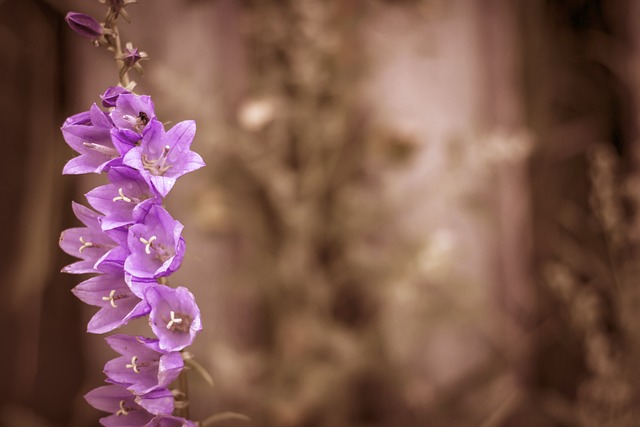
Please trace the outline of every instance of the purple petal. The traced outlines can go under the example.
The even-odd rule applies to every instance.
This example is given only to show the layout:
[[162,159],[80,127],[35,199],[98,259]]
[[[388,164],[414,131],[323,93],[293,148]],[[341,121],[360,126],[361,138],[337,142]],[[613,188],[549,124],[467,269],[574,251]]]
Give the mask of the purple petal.
[[88,403],[92,406],[100,410],[111,413],[112,415],[100,419],[100,423],[104,426],[109,427],[135,427],[144,426],[152,420],[153,415],[151,414],[135,402],[135,396],[124,388],[118,385],[105,385],[97,388],[91,391],[84,396]]
[[104,274],[90,278],[76,286],[72,291],[80,300],[90,305],[101,307],[99,311],[93,316],[88,325],[88,333],[105,333],[126,324],[129,320],[146,315],[150,309],[147,303],[134,295],[129,288],[124,280],[123,275]]
[[67,125],[62,128],[62,133],[65,140],[70,147],[81,155],[71,160],[64,166],[63,174],[100,173],[107,165],[111,161],[119,156],[111,140],[110,129],[106,127],[91,126],[83,125]]
[[155,389],[165,388],[178,377],[184,365],[183,359],[179,352],[166,353],[159,348],[157,339],[150,339],[125,335],[115,335],[106,339],[112,348],[123,356],[109,361],[105,366],[105,371],[110,381],[123,385],[133,392],[138,395],[146,394]]
[[137,396],[134,401],[149,412],[156,415],[163,414],[167,415],[172,413],[174,408],[174,399],[173,394],[166,388],[152,391],[146,394]]

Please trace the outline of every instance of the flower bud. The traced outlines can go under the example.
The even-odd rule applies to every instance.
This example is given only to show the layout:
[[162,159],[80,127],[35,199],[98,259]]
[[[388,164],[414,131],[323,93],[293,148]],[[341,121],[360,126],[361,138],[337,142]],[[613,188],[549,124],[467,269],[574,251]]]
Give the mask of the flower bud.
[[82,13],[74,12],[70,12],[66,15],[65,20],[71,29],[81,36],[92,40],[96,40],[102,36],[104,32],[103,28],[97,20],[90,16]]

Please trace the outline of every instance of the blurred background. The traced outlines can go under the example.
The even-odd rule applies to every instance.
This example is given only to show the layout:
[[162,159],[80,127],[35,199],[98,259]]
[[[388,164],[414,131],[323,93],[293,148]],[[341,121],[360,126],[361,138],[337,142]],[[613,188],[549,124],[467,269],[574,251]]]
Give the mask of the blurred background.
[[[151,94],[162,122],[196,119],[199,132],[193,145],[209,166],[181,179],[167,199],[169,212],[186,226],[187,256],[173,283],[190,287],[200,305],[205,328],[190,350],[214,378],[214,388],[193,374],[190,380],[191,413],[198,421],[224,410],[245,413],[252,421],[225,420],[222,426],[309,427],[455,426],[504,427],[639,426],[640,422],[639,232],[638,101],[640,94],[640,2],[630,0],[143,0],[127,8],[133,23],[120,23],[121,36],[149,54],[144,76],[134,75],[138,93]],[[74,155],[58,131],[66,116],[87,110],[118,77],[111,55],[70,31],[62,19],[70,9],[102,18],[106,8],[94,0],[0,0],[0,125],[2,132],[1,195],[4,239],[0,254],[1,345],[0,358],[0,427],[94,427],[101,415],[84,402],[82,395],[103,383],[102,366],[115,355],[100,336],[87,335],[84,328],[96,309],[81,304],[69,291],[82,279],[58,273],[71,260],[56,245],[61,230],[79,225],[71,210],[71,200],[85,203],[84,192],[106,181],[104,176],[61,176],[62,165]],[[129,333],[151,334],[143,319],[124,328]]]

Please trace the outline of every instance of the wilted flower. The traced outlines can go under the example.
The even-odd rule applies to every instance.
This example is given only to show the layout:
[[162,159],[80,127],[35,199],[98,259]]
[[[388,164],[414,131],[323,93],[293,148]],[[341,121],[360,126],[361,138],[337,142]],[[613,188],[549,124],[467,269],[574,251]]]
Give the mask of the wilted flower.
[[185,287],[172,288],[162,285],[147,287],[145,295],[147,301],[151,308],[150,317],[150,324],[153,331],[158,338],[160,348],[167,351],[179,351],[192,343],[196,335],[202,328],[199,309],[196,304],[193,294]]

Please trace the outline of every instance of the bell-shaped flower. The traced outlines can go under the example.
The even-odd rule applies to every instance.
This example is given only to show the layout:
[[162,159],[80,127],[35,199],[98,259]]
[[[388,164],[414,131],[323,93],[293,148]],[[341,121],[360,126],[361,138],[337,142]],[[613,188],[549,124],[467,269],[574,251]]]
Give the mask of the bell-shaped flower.
[[194,422],[186,419],[185,418],[167,415],[159,415],[155,417],[147,424],[143,427],[195,427],[198,425]]
[[115,143],[119,144],[119,148],[122,155],[131,148],[141,139],[144,130],[150,122],[156,118],[153,103],[150,96],[145,95],[127,94],[123,93],[118,96],[115,104],[115,108],[110,112],[110,116],[116,127],[112,133]]
[[154,414],[149,412],[135,401],[136,396],[122,386],[116,385],[105,385],[97,388],[91,391],[84,396],[85,400],[93,407],[100,410],[112,414],[99,420],[102,426],[109,427],[128,427],[145,426],[154,418]]
[[88,332],[99,334],[111,331],[126,324],[129,320],[149,314],[150,308],[146,302],[134,294],[130,289],[124,279],[124,273],[118,274],[104,274],[93,277],[77,285],[72,291],[80,300],[87,304],[100,307],[100,309],[90,320],[87,328]]
[[102,230],[108,230],[132,224],[141,220],[153,204],[160,204],[161,200],[153,191],[137,170],[124,166],[112,166],[108,173],[109,184],[99,186],[86,194],[87,199],[92,207],[105,215],[101,221]]
[[76,217],[87,227],[78,227],[65,230],[61,233],[59,244],[62,249],[70,255],[82,259],[63,268],[62,272],[74,274],[95,273],[100,271],[96,268],[96,263],[106,255],[111,250],[118,247],[123,243],[121,230],[117,230],[107,233],[102,230],[100,222],[100,215],[88,208],[73,201],[72,207]]
[[122,356],[106,363],[104,371],[110,382],[124,386],[137,395],[145,394],[160,388],[165,388],[177,378],[184,366],[184,362],[179,352],[167,352],[160,349],[158,343],[158,339],[151,339],[120,334],[111,336],[106,338],[107,343]]
[[181,235],[184,226],[178,221],[173,219],[165,209],[158,205],[152,205],[141,223],[133,224],[128,231],[128,248],[131,254],[125,259],[124,268],[128,274],[141,278],[156,278],[169,275],[178,269],[183,259],[185,248],[185,243]]
[[145,131],[141,143],[127,152],[123,159],[124,164],[140,171],[142,175],[156,190],[162,197],[166,197],[178,178],[187,173],[198,169],[206,165],[199,154],[189,150],[196,132],[195,121],[184,121],[177,124],[166,133],[163,126],[158,120],[152,120]]
[[120,153],[116,149],[111,138],[112,121],[95,103],[89,111],[89,124],[86,120],[86,116],[82,113],[66,120],[61,129],[64,139],[70,147],[80,154],[67,162],[63,169],[63,174],[101,173],[115,159],[120,157]]
[[159,347],[166,351],[178,351],[190,345],[193,341],[196,335],[202,328],[199,308],[196,304],[193,294],[185,287],[172,288],[162,285],[148,287],[145,293],[146,300],[150,306],[149,322],[154,333],[159,339]]

